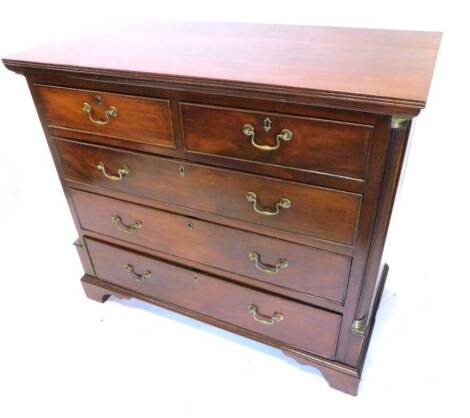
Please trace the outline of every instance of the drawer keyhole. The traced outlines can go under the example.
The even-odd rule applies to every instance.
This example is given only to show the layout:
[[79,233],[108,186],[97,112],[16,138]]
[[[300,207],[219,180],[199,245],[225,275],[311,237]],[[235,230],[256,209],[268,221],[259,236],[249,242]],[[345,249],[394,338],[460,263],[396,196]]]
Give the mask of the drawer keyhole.
[[101,97],[97,95],[96,94],[93,98],[94,101],[96,105],[101,105],[102,103],[103,102]]
[[265,132],[269,132],[272,128],[272,123],[270,118],[268,117],[264,119],[263,124],[263,128]]

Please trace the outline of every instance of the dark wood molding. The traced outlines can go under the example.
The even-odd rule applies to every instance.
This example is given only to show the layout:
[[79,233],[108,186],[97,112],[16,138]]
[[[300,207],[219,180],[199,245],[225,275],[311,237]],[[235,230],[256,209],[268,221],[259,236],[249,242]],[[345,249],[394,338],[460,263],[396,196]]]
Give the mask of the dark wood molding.
[[388,114],[393,113],[412,116],[417,116],[425,106],[425,102],[372,96],[337,93],[326,91],[282,87],[271,85],[254,85],[247,83],[239,83],[227,81],[196,79],[189,77],[180,77],[131,72],[113,71],[94,68],[76,67],[18,61],[3,58],[3,64],[10,70],[26,76],[37,74],[44,72],[54,73],[58,76],[66,76],[79,77],[84,75],[88,78],[92,77],[96,80],[106,79],[124,84],[179,90],[189,90],[202,93],[217,94],[230,94],[231,96],[261,98],[283,102],[287,101],[295,103],[301,103],[338,109],[355,110]]
[[[373,236],[370,247],[366,270],[355,312],[354,320],[365,320],[365,327],[369,326],[373,306],[374,296],[380,287],[380,272],[384,267],[381,263],[386,237],[401,173],[403,163],[407,148],[407,144],[411,127],[412,120],[404,120],[401,125],[390,129],[390,147],[386,169],[382,186],[382,191],[377,212]],[[360,354],[366,342],[363,335],[351,332],[348,341],[348,352],[345,358],[346,362],[353,365],[360,361]]]

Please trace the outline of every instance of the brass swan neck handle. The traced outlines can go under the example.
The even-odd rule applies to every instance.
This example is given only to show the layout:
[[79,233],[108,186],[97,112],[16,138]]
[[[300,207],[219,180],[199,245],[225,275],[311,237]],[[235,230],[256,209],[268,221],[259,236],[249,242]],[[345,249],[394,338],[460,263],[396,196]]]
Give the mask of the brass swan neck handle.
[[257,197],[256,193],[250,191],[247,193],[246,198],[248,202],[252,203],[253,210],[257,213],[266,216],[274,216],[279,215],[281,209],[289,209],[292,205],[290,200],[286,198],[283,198],[276,203],[274,209],[267,209],[259,208],[258,205]]

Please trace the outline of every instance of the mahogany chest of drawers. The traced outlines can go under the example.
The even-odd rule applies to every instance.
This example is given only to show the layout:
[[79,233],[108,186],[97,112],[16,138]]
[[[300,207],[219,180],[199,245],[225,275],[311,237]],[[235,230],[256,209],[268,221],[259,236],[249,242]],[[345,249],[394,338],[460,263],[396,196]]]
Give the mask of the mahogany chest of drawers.
[[125,30],[102,39],[92,38],[34,49],[2,61],[8,68],[26,76],[78,231],[76,245],[85,273],[81,280],[87,297],[103,302],[110,296],[139,298],[279,348],[287,355],[320,369],[331,386],[348,393],[356,393],[388,267],[381,262],[383,248],[412,120],[425,105],[441,35],[437,33],[285,26],[201,23],[160,23],[151,27]]

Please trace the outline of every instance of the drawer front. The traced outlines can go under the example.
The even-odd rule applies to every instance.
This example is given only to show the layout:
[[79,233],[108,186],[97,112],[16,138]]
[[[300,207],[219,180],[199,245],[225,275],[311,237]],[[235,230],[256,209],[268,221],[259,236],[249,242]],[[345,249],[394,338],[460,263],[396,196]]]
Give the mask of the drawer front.
[[185,103],[180,103],[180,111],[184,133],[185,147],[188,151],[242,160],[247,160],[262,163],[365,180],[367,176],[369,154],[374,128],[369,125],[282,114],[267,113]]
[[71,190],[72,197],[82,228],[217,268],[243,275],[284,288],[293,290],[342,304],[348,280],[351,261],[349,257],[219,225],[118,200],[76,190]]
[[62,159],[62,166],[65,178],[168,203],[244,221],[311,236],[321,239],[352,245],[354,243],[361,203],[361,195],[252,175],[164,158],[64,140],[56,140],[56,146]]
[[86,238],[86,244],[91,256],[96,274],[99,278],[140,293],[223,321],[327,358],[334,357],[341,316],[229,282],[204,274],[170,264],[139,254]]
[[87,132],[115,138],[155,145],[174,148],[174,140],[168,100],[155,99],[96,91],[83,90],[37,85],[37,92],[44,105],[48,125],[56,127]]

